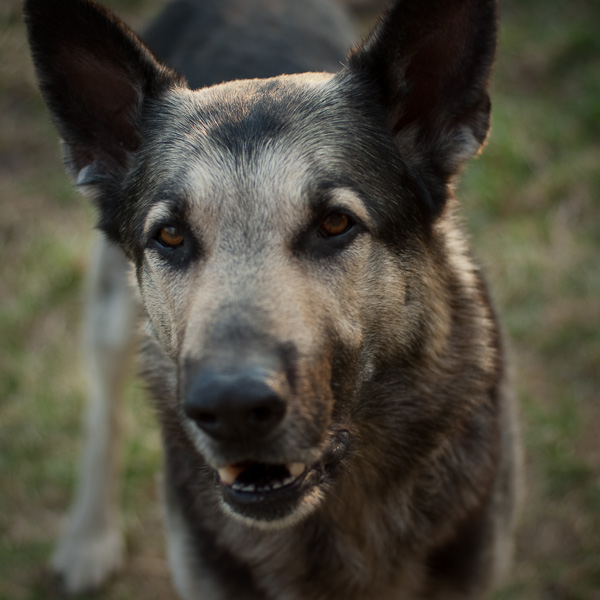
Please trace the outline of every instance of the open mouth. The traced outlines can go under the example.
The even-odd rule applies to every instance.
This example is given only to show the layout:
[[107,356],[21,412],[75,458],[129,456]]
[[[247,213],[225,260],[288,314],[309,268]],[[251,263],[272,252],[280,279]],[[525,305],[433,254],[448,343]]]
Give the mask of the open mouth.
[[331,444],[318,463],[313,465],[297,462],[281,464],[270,464],[261,462],[247,461],[227,465],[217,469],[218,476],[224,500],[233,512],[255,521],[270,522],[282,519],[290,515],[315,488],[334,475],[337,467],[346,453],[348,445],[348,432],[342,432],[333,438]]
[[231,465],[218,469],[218,473],[222,484],[239,493],[267,493],[287,487],[296,483],[306,471],[306,465],[302,463],[290,463],[286,465],[272,465],[260,463],[245,462]]
[[258,522],[273,522],[284,518],[291,514],[300,503],[305,494],[313,487],[317,479],[315,471],[300,463],[278,464],[269,464],[253,462],[243,462],[220,468],[218,472],[224,501],[234,513]]

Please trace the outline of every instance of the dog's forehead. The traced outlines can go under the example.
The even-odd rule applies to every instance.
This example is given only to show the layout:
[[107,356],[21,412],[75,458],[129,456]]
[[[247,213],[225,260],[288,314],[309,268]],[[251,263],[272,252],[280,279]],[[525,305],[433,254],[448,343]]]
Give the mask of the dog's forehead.
[[[350,110],[333,77],[327,74],[304,74],[270,79],[233,82],[196,91],[178,90],[171,94],[151,118],[151,140],[146,150],[146,173],[155,189],[166,186],[199,203],[207,210],[218,210],[222,215],[229,208],[239,213],[239,203],[245,204],[245,215],[257,210],[264,219],[273,211],[292,213],[306,209],[306,203],[299,200],[321,187],[344,188],[341,149],[337,152],[341,137],[347,134],[347,120],[343,115]],[[339,181],[332,181],[332,172]]]
[[247,163],[255,154],[282,142],[289,146],[310,143],[316,132],[321,131],[325,124],[321,114],[328,109],[326,120],[333,125],[335,120],[332,116],[332,104],[342,104],[329,74],[304,74],[261,80],[240,80],[197,90],[177,89],[152,111],[149,134],[156,149],[156,161],[163,162],[166,149],[177,162],[199,158],[213,161],[217,156],[223,160],[243,160]]

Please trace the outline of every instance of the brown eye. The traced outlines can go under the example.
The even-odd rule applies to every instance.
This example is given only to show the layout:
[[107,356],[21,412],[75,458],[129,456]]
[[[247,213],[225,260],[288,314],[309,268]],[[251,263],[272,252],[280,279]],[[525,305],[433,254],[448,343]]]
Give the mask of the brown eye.
[[331,237],[338,236],[349,230],[352,226],[353,222],[349,216],[340,212],[332,212],[321,222],[320,229],[320,234],[324,237]]
[[176,227],[172,226],[165,226],[160,229],[156,238],[160,244],[168,248],[175,248],[179,246],[183,243],[184,239],[183,235],[180,230]]

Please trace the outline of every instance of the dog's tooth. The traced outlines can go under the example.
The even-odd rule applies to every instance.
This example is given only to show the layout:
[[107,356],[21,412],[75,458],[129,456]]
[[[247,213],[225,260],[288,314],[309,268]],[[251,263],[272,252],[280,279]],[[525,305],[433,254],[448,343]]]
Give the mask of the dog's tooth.
[[273,483],[271,487],[273,488],[271,489],[277,490],[275,489],[279,489],[284,486],[283,482],[277,481]]
[[239,475],[243,470],[242,468],[233,465],[229,465],[218,469],[218,472],[221,482],[227,485],[232,486]]
[[285,486],[289,485],[298,479],[295,477],[290,475],[281,482],[281,486]]
[[244,492],[255,492],[256,490],[256,486],[253,484],[249,484],[241,487],[241,491]]
[[296,479],[302,475],[306,469],[306,465],[303,463],[291,463],[287,465],[288,470],[295,480]]

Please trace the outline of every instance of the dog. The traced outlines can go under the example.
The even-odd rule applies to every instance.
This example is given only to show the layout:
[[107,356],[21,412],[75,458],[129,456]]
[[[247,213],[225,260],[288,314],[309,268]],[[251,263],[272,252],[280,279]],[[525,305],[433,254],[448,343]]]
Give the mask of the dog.
[[67,171],[96,205],[104,238],[95,263],[89,316],[92,385],[91,441],[70,523],[53,560],[71,592],[100,584],[121,562],[122,544],[116,516],[112,424],[138,310],[134,295],[127,290],[127,266],[132,264],[145,319],[142,370],[157,409],[164,447],[164,497],[168,555],[176,589],[184,600],[353,600],[482,599],[496,586],[509,565],[519,490],[519,435],[500,326],[480,269],[471,257],[457,213],[453,187],[463,165],[483,148],[491,121],[488,85],[495,53],[497,21],[495,0],[398,0],[389,4],[371,34],[349,52],[346,64],[336,62],[350,30],[340,9],[319,0],[178,0],[169,6],[145,38],[155,54],[111,12],[90,0],[25,0],[24,13],[40,89],[63,142]]

